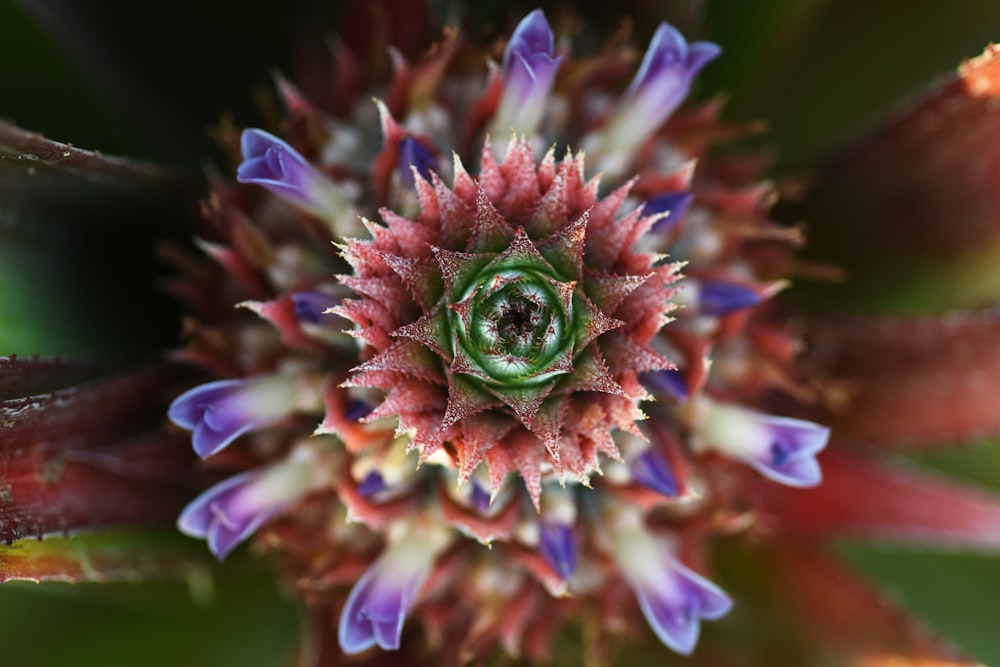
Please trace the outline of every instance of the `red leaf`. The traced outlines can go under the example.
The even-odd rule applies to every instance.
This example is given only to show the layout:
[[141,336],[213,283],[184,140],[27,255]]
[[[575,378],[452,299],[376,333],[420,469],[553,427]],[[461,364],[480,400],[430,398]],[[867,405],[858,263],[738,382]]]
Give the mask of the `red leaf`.
[[846,567],[817,549],[802,545],[785,544],[768,552],[780,576],[774,577],[779,603],[789,608],[789,616],[798,620],[824,645],[824,654],[832,651],[846,659],[843,664],[864,666],[893,665],[900,667],[954,667],[978,664],[961,656],[903,612],[887,602],[880,593]]
[[[31,396],[0,401],[0,424],[4,430],[0,446],[0,539],[8,543],[20,538],[83,529],[172,522],[185,501],[194,494],[194,457],[186,438],[157,431],[166,411],[167,385],[178,372],[163,364],[154,364],[91,382]],[[8,360],[7,377],[38,368],[55,368],[59,362],[34,360],[26,363]],[[24,383],[13,382],[11,388],[23,388]]]
[[811,243],[828,257],[855,266],[869,268],[882,279],[900,278],[885,266],[915,259],[937,260],[977,249],[983,242],[995,242],[1000,203],[995,193],[1000,185],[1000,116],[995,110],[1000,88],[1000,47],[990,46],[983,55],[968,62],[849,152],[825,168],[804,216],[815,223],[810,226]]
[[992,312],[935,318],[881,319],[854,319],[824,322],[815,327],[811,337],[812,359],[833,382],[829,385],[835,393],[843,391],[846,402],[830,419],[837,432],[871,443],[898,448],[954,445],[959,440],[965,441],[1000,434],[1000,412],[996,398],[1000,388],[1000,314]]
[[760,514],[762,529],[782,536],[827,538],[860,537],[911,544],[991,551],[1000,550],[1000,496],[960,485],[941,476],[905,467],[899,464],[849,451],[835,443],[820,458],[824,479],[822,484],[812,489],[792,489],[747,477],[747,485]]

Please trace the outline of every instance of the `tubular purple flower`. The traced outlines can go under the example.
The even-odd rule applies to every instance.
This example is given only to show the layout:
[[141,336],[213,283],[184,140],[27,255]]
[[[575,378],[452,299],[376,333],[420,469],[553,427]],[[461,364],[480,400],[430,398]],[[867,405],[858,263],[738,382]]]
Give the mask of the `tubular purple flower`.
[[259,129],[246,129],[241,136],[241,148],[244,160],[238,167],[237,178],[239,182],[260,185],[295,206],[326,220],[330,220],[344,213],[349,205],[351,197],[346,189],[336,184],[310,164],[307,160],[286,142],[271,134]]
[[652,225],[650,232],[664,233],[670,231],[685,213],[693,200],[693,194],[685,191],[667,192],[656,195],[646,200],[643,209],[643,215],[663,215]]
[[647,372],[640,375],[641,382],[657,397],[668,397],[677,401],[686,401],[689,395],[689,390],[682,371],[678,369],[667,369],[658,371]]
[[421,142],[411,137],[405,137],[399,141],[399,156],[398,167],[402,185],[408,188],[415,188],[415,183],[412,169],[416,169],[417,173],[426,180],[430,181],[430,171],[436,166],[433,156]]
[[177,397],[170,406],[168,416],[178,426],[193,431],[192,445],[196,453],[203,458],[211,456],[224,448],[243,434],[263,428],[279,420],[296,409],[298,397],[295,377],[278,374],[242,379],[222,380],[198,386]]
[[715,280],[706,280],[699,283],[698,298],[699,309],[702,314],[720,316],[755,306],[768,296],[761,291],[734,282]]
[[325,312],[340,303],[341,299],[325,292],[317,290],[292,293],[291,298],[293,303],[295,316],[300,322],[312,324],[321,324],[335,320]]
[[246,472],[223,481],[204,492],[184,509],[177,522],[180,531],[193,537],[206,540],[210,551],[220,560],[224,559],[236,546],[248,538],[264,523],[314,488],[320,479],[311,449],[301,446],[289,457],[274,465]]
[[525,17],[518,25],[507,45],[504,55],[502,68],[504,81],[504,89],[494,121],[493,132],[496,136],[503,136],[513,128],[519,134],[532,135],[536,130],[542,118],[547,100],[562,58],[553,56],[554,46],[554,37],[548,22],[542,10],[536,9]]
[[624,577],[634,593],[646,620],[657,636],[666,646],[683,655],[690,655],[696,646],[700,631],[700,621],[719,619],[732,609],[732,601],[718,586],[683,565],[670,555],[668,546],[647,532],[639,515],[627,511],[614,518],[610,538],[612,553]]
[[552,567],[564,580],[568,580],[573,574],[576,568],[577,553],[575,537],[572,526],[563,523],[542,521],[540,525],[539,544],[539,552]]
[[355,584],[349,595],[339,620],[338,639],[342,651],[347,654],[356,654],[378,645],[381,649],[390,650],[399,649],[402,630],[406,617],[417,601],[418,594],[430,570],[436,555],[447,541],[446,535],[441,529],[422,531],[413,526],[410,531],[389,547]]
[[630,152],[657,130],[682,102],[688,94],[692,80],[705,65],[721,53],[721,48],[713,43],[700,41],[689,44],[681,33],[665,21],[659,27],[653,37],[638,72],[629,86],[619,107],[604,130],[602,145],[603,153]]
[[677,481],[668,463],[659,453],[652,449],[647,449],[630,461],[629,467],[632,477],[635,482],[669,497],[676,497],[678,493]]
[[747,464],[769,479],[793,487],[814,487],[822,482],[822,473],[816,455],[826,447],[830,432],[829,428],[805,420],[769,415],[730,405],[712,403],[705,399],[699,407],[694,429],[701,446],[708,447]]

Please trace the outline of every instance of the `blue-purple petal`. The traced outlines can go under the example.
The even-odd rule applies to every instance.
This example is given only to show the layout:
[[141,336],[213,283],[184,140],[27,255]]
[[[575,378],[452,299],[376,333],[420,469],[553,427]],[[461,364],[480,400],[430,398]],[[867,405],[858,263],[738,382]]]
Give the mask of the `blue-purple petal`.
[[646,200],[643,210],[643,216],[649,216],[670,213],[657,221],[651,227],[651,232],[664,233],[670,231],[676,224],[688,209],[693,200],[693,193],[685,191],[678,192],[667,192],[656,195]]
[[421,177],[426,180],[430,180],[430,173],[435,164],[433,156],[421,142],[411,137],[406,137],[399,141],[399,155],[398,166],[402,184],[406,187],[411,188],[415,186],[414,178],[411,168],[415,168]]
[[359,421],[369,415],[374,409],[372,405],[362,400],[353,399],[349,401],[345,415],[345,419],[349,421]]
[[358,493],[363,497],[370,497],[386,489],[386,484],[381,474],[377,471],[371,471],[364,479],[358,487]]
[[470,498],[471,504],[480,512],[486,512],[489,508],[491,503],[490,494],[481,486],[474,481],[473,480]]
[[258,529],[262,523],[279,511],[283,505],[255,508],[239,507],[240,495],[247,492],[247,487],[259,479],[261,471],[255,470],[232,477],[217,484],[204,492],[184,509],[177,522],[179,530],[188,535],[206,540],[210,551],[222,561],[238,544],[244,541]]
[[658,371],[645,372],[640,375],[640,381],[657,396],[662,397],[666,396],[679,401],[685,401],[689,395],[689,390],[683,372],[678,369],[665,369]]
[[536,9],[522,19],[511,36],[504,54],[503,67],[505,73],[509,72],[513,64],[512,59],[515,54],[531,62],[531,55],[542,53],[551,56],[554,46],[554,36],[542,9]]
[[193,429],[197,423],[201,421],[207,406],[211,405],[242,385],[244,381],[236,379],[212,382],[195,387],[183,393],[174,400],[168,410],[168,418],[180,427],[187,429]]
[[391,581],[393,574],[384,567],[385,561],[380,560],[370,567],[352,589],[343,610],[338,629],[338,639],[342,650],[347,654],[355,654],[377,645],[383,649],[390,650],[399,648],[403,625],[418,581],[413,579],[398,583]]
[[816,486],[822,482],[822,470],[815,456],[826,447],[830,432],[827,427],[803,420],[782,417],[764,416],[764,422],[770,433],[772,440],[769,450],[762,456],[749,458],[748,463],[766,477],[785,485],[804,488]]
[[561,523],[544,523],[540,524],[540,536],[539,551],[552,568],[565,580],[570,578],[576,569],[576,545],[572,527]]
[[761,293],[749,287],[735,283],[726,281],[713,280],[701,282],[699,290],[699,309],[704,314],[715,316],[722,316],[757,305],[764,298]]
[[293,293],[291,297],[296,318],[301,322],[313,324],[321,324],[327,320],[326,310],[338,304],[340,299],[321,291],[305,291]]
[[647,449],[633,460],[629,467],[633,480],[638,483],[657,492],[669,497],[675,497],[679,494],[676,479],[666,460],[657,452],[651,449]]
[[690,655],[696,646],[700,631],[700,621],[720,618],[731,610],[732,600],[714,584],[673,560],[670,564],[670,572],[663,575],[673,580],[664,584],[664,590],[658,590],[654,587],[636,589],[636,594],[645,618],[660,640],[670,648],[683,655]]

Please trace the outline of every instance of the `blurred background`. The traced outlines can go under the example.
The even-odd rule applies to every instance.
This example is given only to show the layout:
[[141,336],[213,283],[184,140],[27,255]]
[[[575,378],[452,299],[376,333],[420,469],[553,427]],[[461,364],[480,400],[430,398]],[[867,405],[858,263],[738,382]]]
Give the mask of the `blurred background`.
[[[226,113],[242,126],[259,121],[257,101],[273,70],[290,71],[302,50],[334,29],[344,8],[336,2],[256,2],[179,0],[162,6],[122,1],[8,0],[0,1],[0,118],[79,147],[167,164],[182,174],[196,174],[219,156],[208,131]],[[631,16],[639,45],[665,16],[695,37],[721,43],[725,54],[701,77],[698,94],[727,96],[726,117],[736,121],[764,120],[768,130],[756,141],[772,156],[775,176],[799,176],[865,132],[885,111],[907,99],[1000,36],[1000,5],[994,0],[953,0],[947,3],[904,0],[740,0],[688,1],[620,0],[614,3],[582,2],[573,4],[595,39],[618,27],[623,13]],[[237,558],[237,565],[182,583],[2,585],[0,594],[0,651],[5,665],[127,665],[167,666],[276,665],[287,657],[301,629],[298,614],[271,577]],[[86,230],[63,228],[56,210],[27,221],[3,215],[4,199],[0,201],[0,354],[88,352],[144,356],[168,347],[176,334],[171,302],[149,288],[157,278],[151,239],[172,233],[171,220],[191,213],[177,202],[149,209],[137,204],[117,218],[92,209]],[[850,543],[838,546],[841,554],[903,606],[986,664],[1000,664],[996,619],[1000,619],[1000,556],[891,550]],[[990,441],[966,449],[910,456],[917,462],[1000,491],[1000,447]],[[470,34],[492,35],[505,30],[510,3],[491,1],[470,7],[436,2],[438,14],[462,17]],[[875,303],[847,290],[822,297],[823,309],[903,310],[890,291]],[[941,308],[907,293],[905,310],[918,313]],[[565,11],[570,2],[542,2],[548,13]]]

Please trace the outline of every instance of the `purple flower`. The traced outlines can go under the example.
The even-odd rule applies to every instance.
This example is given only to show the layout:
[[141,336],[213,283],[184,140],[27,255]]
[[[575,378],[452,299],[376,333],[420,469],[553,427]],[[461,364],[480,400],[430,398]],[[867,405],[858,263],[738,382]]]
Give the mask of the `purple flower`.
[[435,161],[433,156],[421,142],[411,137],[406,137],[399,141],[399,155],[398,166],[402,184],[408,188],[415,188],[415,183],[412,169],[416,169],[417,173],[426,180],[430,180],[430,172],[435,166]]
[[621,514],[611,532],[611,547],[624,577],[633,590],[647,623],[664,644],[682,655],[693,653],[700,631],[700,620],[716,620],[728,613],[732,606],[732,601],[718,586],[684,566],[671,556],[666,545],[645,530],[640,516],[626,512]]
[[198,386],[177,397],[170,406],[168,416],[178,426],[193,431],[192,445],[195,451],[203,458],[213,455],[245,433],[263,428],[277,421],[295,409],[297,396],[295,381],[291,377],[282,375],[270,375],[250,378],[218,381]]
[[540,537],[539,550],[541,554],[557,573],[565,580],[570,579],[576,568],[576,543],[572,527],[563,523],[541,522],[540,527]]
[[761,292],[750,287],[733,282],[717,280],[708,280],[700,282],[698,294],[699,309],[701,313],[714,316],[721,316],[757,305],[767,296]]
[[471,504],[479,512],[484,513],[488,511],[491,505],[491,500],[490,493],[474,480],[471,483],[470,500]]
[[376,469],[367,474],[358,487],[358,493],[363,497],[367,498],[375,495],[386,489],[387,486],[382,475]]
[[417,595],[426,578],[442,540],[433,534],[424,535],[415,530],[388,548],[355,584],[349,595],[339,621],[338,638],[341,649],[347,654],[356,654],[377,645],[384,650],[399,649],[403,624],[407,615],[417,601]]
[[237,180],[242,183],[250,183],[262,186],[295,206],[325,219],[332,219],[345,211],[350,198],[347,191],[322,174],[291,146],[274,135],[259,129],[246,129],[241,136],[241,148],[244,159],[237,169]]
[[507,45],[504,55],[503,64],[504,90],[494,122],[494,134],[501,136],[513,129],[519,133],[529,135],[533,134],[540,122],[562,57],[553,57],[554,39],[551,29],[541,9],[535,9],[520,22]]
[[609,152],[631,151],[657,130],[687,96],[693,78],[708,63],[721,53],[720,46],[709,42],[694,42],[689,44],[680,32],[667,23],[661,23],[648,48],[640,68],[626,92],[623,101],[609,122],[604,135],[604,149]]
[[666,396],[678,401],[685,401],[689,395],[689,390],[682,371],[678,369],[668,369],[664,370],[647,372],[640,375],[641,382],[657,396]]
[[659,453],[652,449],[647,449],[632,460],[629,467],[632,477],[635,482],[669,497],[676,497],[678,493],[677,481],[668,463]]
[[206,540],[210,551],[222,561],[237,545],[249,537],[265,522],[301,497],[312,488],[317,478],[312,457],[293,456],[271,466],[246,472],[226,480],[208,489],[186,507],[178,519],[178,529],[187,535]]
[[634,592],[647,622],[664,644],[681,654],[688,655],[693,651],[699,637],[700,619],[715,620],[728,613],[732,606],[732,601],[719,587],[672,559],[668,558],[661,565],[660,577],[648,580],[644,586],[634,586]]
[[301,322],[312,324],[321,324],[332,320],[326,315],[326,311],[340,303],[341,299],[322,291],[315,290],[293,293],[291,297],[296,318]]
[[649,216],[656,215],[662,216],[651,227],[651,232],[666,233],[672,229],[688,209],[693,200],[693,194],[685,191],[667,192],[656,195],[646,200],[643,209],[643,215]]
[[804,420],[765,414],[730,405],[717,404],[705,402],[699,409],[694,429],[702,445],[716,450],[749,465],[769,479],[792,487],[810,487],[818,485],[823,478],[816,455],[825,448],[830,434],[829,428]]

